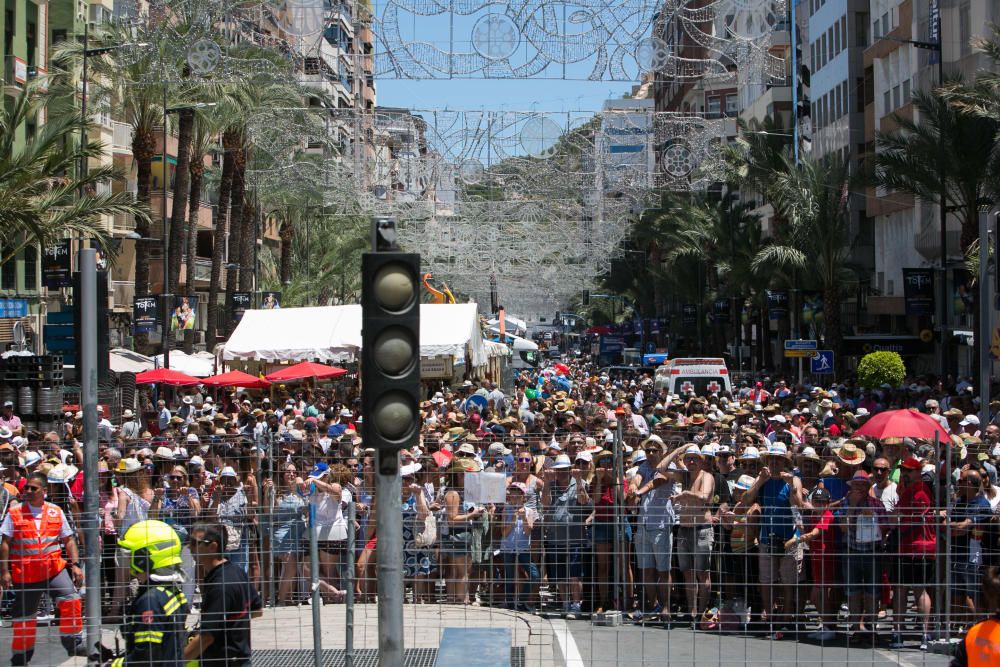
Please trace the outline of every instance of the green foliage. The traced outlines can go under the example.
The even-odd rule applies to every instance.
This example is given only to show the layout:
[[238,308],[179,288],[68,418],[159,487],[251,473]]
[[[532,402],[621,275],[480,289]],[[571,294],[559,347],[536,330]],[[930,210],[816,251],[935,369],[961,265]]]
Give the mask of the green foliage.
[[861,360],[857,368],[858,381],[861,386],[867,389],[874,389],[886,384],[896,388],[902,383],[907,371],[899,353],[886,351],[880,351],[867,354]]
[[[127,193],[99,192],[97,188],[122,175],[111,166],[91,169],[83,178],[73,176],[81,158],[89,160],[100,156],[104,148],[94,140],[81,147],[77,135],[80,120],[76,116],[64,114],[52,116],[31,135],[19,142],[18,134],[43,111],[48,100],[38,80],[25,85],[18,95],[0,108],[0,246],[3,250],[0,261],[7,261],[28,245],[41,247],[70,235],[98,239],[105,248],[109,247],[102,217],[120,212],[148,220],[147,207],[137,204]],[[79,197],[81,190],[88,196]]]

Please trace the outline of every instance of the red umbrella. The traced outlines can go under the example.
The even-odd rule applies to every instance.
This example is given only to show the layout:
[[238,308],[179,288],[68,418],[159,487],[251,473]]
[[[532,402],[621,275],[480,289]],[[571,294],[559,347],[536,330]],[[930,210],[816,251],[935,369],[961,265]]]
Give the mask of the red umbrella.
[[291,381],[309,378],[323,379],[337,377],[347,374],[347,370],[338,367],[334,367],[314,362],[307,361],[290,366],[271,373],[266,376],[267,380],[274,382],[280,382]]
[[265,379],[237,370],[228,372],[206,378],[201,382],[207,386],[219,387],[226,386],[236,386],[255,389],[263,389],[269,387],[271,383]]
[[947,433],[938,422],[928,415],[914,410],[902,409],[881,412],[870,418],[867,422],[854,432],[854,435],[868,436],[880,439],[892,437],[899,438],[908,437],[933,440],[936,433],[941,441],[946,441],[949,437]]
[[136,375],[136,384],[161,384],[175,386],[182,386],[199,384],[202,380],[174,370],[165,368],[160,368],[142,372]]

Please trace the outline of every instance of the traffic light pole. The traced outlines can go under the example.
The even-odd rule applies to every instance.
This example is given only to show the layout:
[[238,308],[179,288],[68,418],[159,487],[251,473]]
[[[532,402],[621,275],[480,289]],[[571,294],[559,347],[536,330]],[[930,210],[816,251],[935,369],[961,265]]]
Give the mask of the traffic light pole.
[[420,423],[418,406],[420,391],[419,346],[419,255],[401,252],[396,242],[395,222],[389,218],[375,218],[372,222],[372,251],[362,255],[362,386],[363,440],[377,451],[376,497],[379,503],[376,514],[379,667],[398,667],[403,666],[403,599],[404,595],[402,521],[402,485],[399,466],[399,451],[418,444]]

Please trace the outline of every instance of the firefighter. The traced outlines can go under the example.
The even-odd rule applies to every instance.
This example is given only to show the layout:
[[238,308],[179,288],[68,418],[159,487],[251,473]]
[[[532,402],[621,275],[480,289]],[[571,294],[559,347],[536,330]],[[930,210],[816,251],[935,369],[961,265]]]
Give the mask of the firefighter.
[[53,600],[59,612],[59,631],[61,642],[70,656],[87,655],[83,640],[82,604],[77,588],[83,580],[75,534],[63,511],[58,506],[44,501],[48,481],[46,473],[33,473],[27,479],[21,492],[22,504],[9,509],[0,526],[0,587],[15,591],[12,606],[12,649],[11,666],[27,665],[33,656],[36,637],[36,616],[41,596],[46,592]]
[[991,565],[983,569],[982,592],[988,608],[993,616],[971,627],[956,648],[951,667],[990,667],[1000,664],[1000,567]]
[[123,633],[126,644],[126,653],[110,661],[110,667],[127,667],[135,665],[154,665],[158,667],[183,667],[183,652],[186,635],[185,622],[190,606],[181,588],[185,580],[181,567],[181,542],[173,528],[161,521],[147,520],[132,525],[118,543],[122,548],[131,552],[130,571],[139,581],[139,590],[125,617]]

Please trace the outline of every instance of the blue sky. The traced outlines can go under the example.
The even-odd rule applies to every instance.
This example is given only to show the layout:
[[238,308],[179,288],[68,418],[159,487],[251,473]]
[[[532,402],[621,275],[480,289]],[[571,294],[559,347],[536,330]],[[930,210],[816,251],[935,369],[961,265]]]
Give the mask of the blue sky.
[[632,84],[625,82],[521,79],[421,80],[399,80],[379,79],[377,83],[377,102],[379,106],[388,106],[421,109],[521,111],[599,111],[606,99],[617,98],[631,91]]

